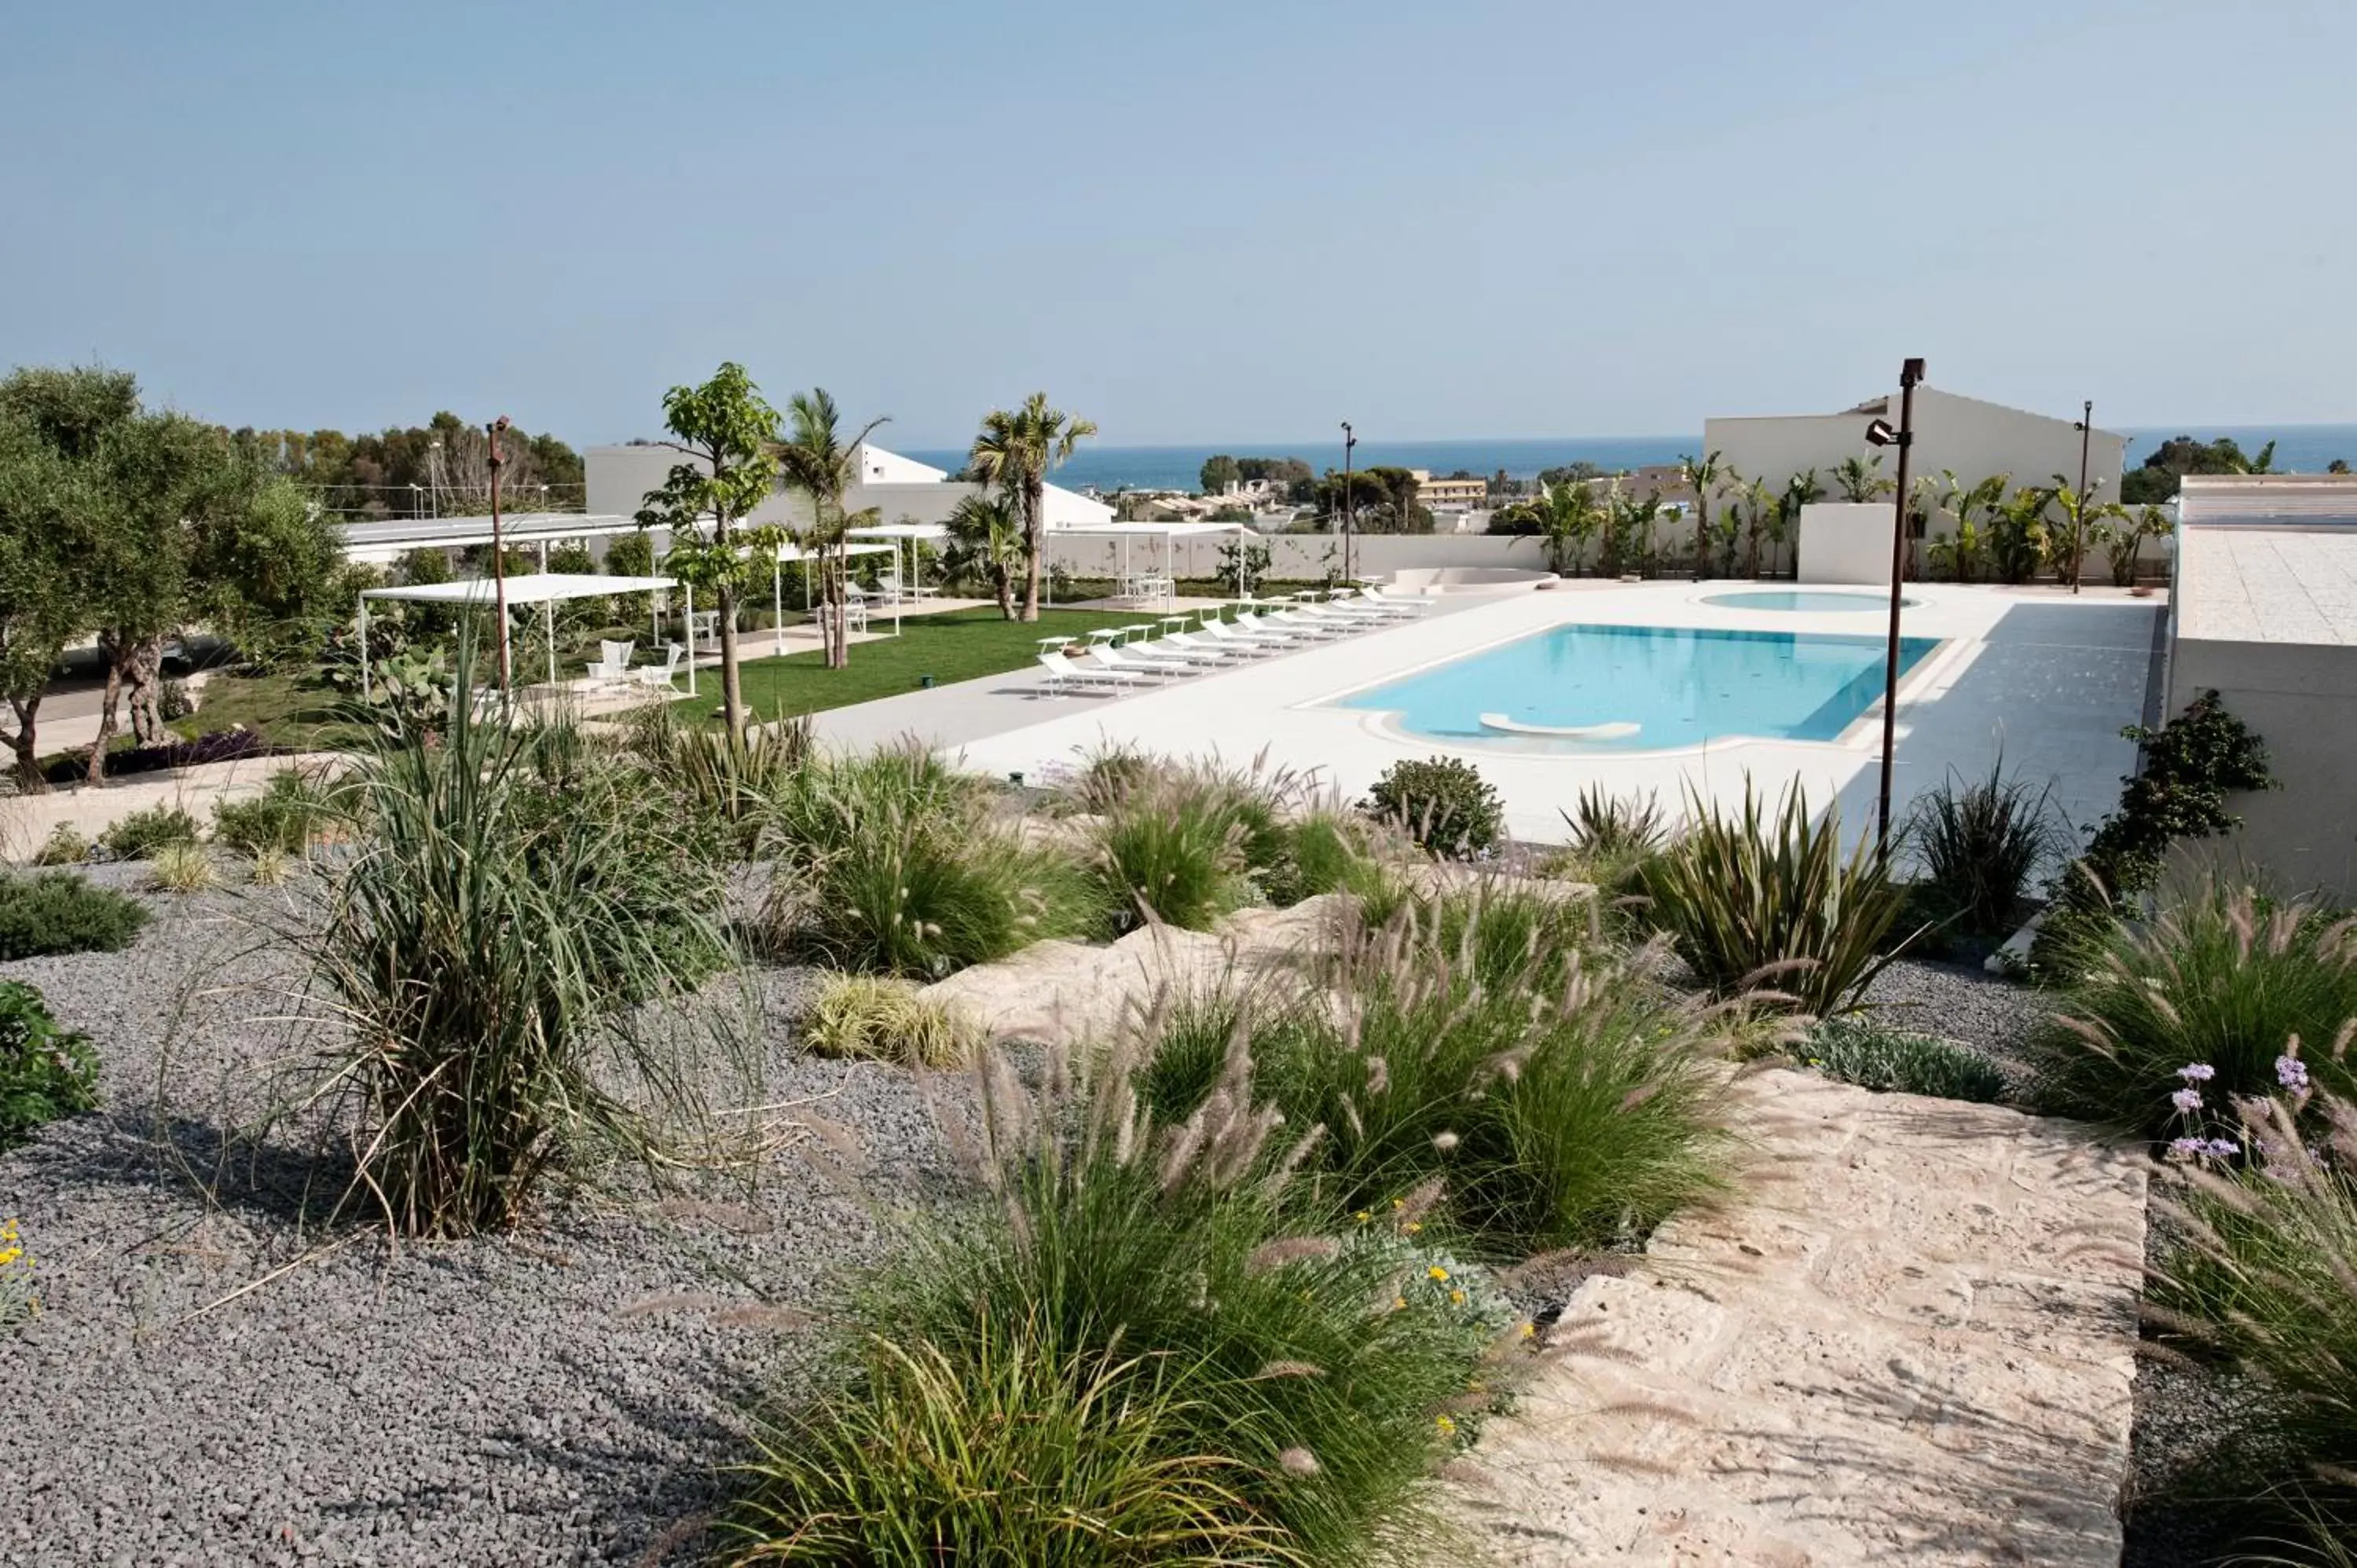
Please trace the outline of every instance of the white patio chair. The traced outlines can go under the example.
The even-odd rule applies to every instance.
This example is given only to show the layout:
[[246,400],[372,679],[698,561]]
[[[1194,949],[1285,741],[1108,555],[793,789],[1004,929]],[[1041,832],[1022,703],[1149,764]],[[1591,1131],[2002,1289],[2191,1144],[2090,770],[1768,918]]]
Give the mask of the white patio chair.
[[1247,657],[1274,653],[1281,650],[1291,640],[1244,630],[1226,621],[1214,619],[1204,622],[1200,632],[1214,642]]
[[1173,631],[1151,645],[1207,664],[1223,664],[1231,661],[1231,655],[1240,658],[1243,656],[1242,650],[1223,650],[1212,645],[1209,639],[1193,632]]
[[685,650],[678,642],[666,641],[664,645],[665,661],[659,665],[651,663],[639,667],[631,672],[640,684],[652,688],[670,688],[684,661]]

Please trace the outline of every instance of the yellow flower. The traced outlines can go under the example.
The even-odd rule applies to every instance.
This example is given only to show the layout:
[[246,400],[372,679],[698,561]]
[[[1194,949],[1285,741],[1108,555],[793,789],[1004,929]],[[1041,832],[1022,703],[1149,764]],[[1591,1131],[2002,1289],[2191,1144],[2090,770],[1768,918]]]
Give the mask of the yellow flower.
[[1405,1207],[1404,1199],[1396,1197],[1391,1200],[1391,1206],[1394,1211],[1403,1210]]
[[1405,1297],[1395,1297],[1394,1305],[1394,1310],[1405,1310],[1407,1303]]
[[1438,1265],[1432,1265],[1427,1270],[1428,1278],[1437,1283],[1445,1283],[1451,1277],[1445,1268]]
[[1419,1221],[1407,1221],[1403,1228],[1405,1234],[1414,1235],[1419,1232],[1423,1228]]
[[1364,1225],[1370,1222],[1372,1218],[1371,1212],[1366,1210],[1357,1211],[1354,1217],[1354,1222],[1361,1225]]
[[1467,1299],[1466,1293],[1461,1289],[1453,1289],[1450,1293],[1450,1301],[1455,1305],[1463,1305]]
[[1521,1325],[1521,1338],[1529,1339],[1535,1337],[1535,1326],[1533,1322],[1525,1321]]
[[1444,1413],[1436,1417],[1436,1425],[1444,1435],[1453,1435],[1458,1428],[1451,1417]]

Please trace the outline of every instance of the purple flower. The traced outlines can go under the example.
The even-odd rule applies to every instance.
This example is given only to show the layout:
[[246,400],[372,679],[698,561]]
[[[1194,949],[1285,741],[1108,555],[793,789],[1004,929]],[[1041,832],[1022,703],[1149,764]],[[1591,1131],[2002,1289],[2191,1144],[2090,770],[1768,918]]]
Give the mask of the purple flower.
[[2279,1085],[2287,1090],[2304,1090],[2309,1087],[2309,1072],[2304,1063],[2295,1056],[2287,1054],[2276,1059],[2275,1068]]
[[2215,1138],[2202,1146],[2202,1153],[2216,1158],[2231,1157],[2240,1152],[2240,1145],[2232,1139]]
[[2215,1077],[2215,1068],[2206,1063],[2195,1063],[2184,1066],[2178,1069],[2177,1075],[2190,1083],[2208,1082]]
[[2170,1143],[2168,1153],[2171,1158],[2182,1160],[2190,1159],[2203,1151],[2203,1140],[2189,1136],[2177,1138]]
[[2203,1097],[2201,1091],[2197,1088],[2189,1086],[2173,1092],[2170,1097],[2172,1103],[2179,1112],[2189,1113],[2198,1112],[2203,1106]]

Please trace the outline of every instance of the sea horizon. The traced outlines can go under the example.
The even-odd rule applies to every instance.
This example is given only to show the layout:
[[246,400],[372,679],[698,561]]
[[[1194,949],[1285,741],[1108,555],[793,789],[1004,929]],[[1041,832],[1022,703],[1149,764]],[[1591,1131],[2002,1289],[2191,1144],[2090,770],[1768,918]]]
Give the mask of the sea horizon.
[[[1357,467],[1394,466],[1447,474],[1461,469],[1487,479],[1502,468],[1512,479],[1530,479],[1544,469],[1587,460],[1609,472],[1674,463],[1699,447],[1700,433],[1686,435],[1386,440],[1362,436],[1351,456]],[[1278,458],[1299,457],[1318,472],[1342,467],[1339,440],[1318,443],[1247,442],[1106,446],[1084,444],[1053,473],[1054,482],[1071,489],[1195,489],[1202,464],[1214,455]],[[2182,435],[2207,441],[2227,436],[2253,454],[2271,439],[2277,443],[2274,469],[2282,472],[2321,472],[2337,457],[2357,463],[2357,423],[2265,425],[2180,424],[2126,427],[2130,468],[2162,442]],[[908,456],[953,472],[964,465],[964,450],[908,449]]]

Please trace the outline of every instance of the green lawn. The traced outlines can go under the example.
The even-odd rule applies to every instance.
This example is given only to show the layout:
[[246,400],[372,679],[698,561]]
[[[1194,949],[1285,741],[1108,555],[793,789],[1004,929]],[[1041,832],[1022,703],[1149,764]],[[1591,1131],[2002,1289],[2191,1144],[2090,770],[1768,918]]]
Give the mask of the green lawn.
[[[1112,612],[1043,610],[1039,623],[1004,620],[994,607],[904,618],[901,636],[853,644],[846,669],[827,670],[819,651],[747,660],[740,666],[745,697],[756,718],[765,721],[817,712],[917,690],[927,674],[939,685],[1027,668],[1034,662],[1039,638],[1060,633],[1082,640],[1092,628],[1158,622],[1159,611]],[[697,671],[697,696],[675,708],[683,718],[700,719],[718,713],[720,681],[716,668]],[[766,639],[749,635],[739,641],[748,653]]]

